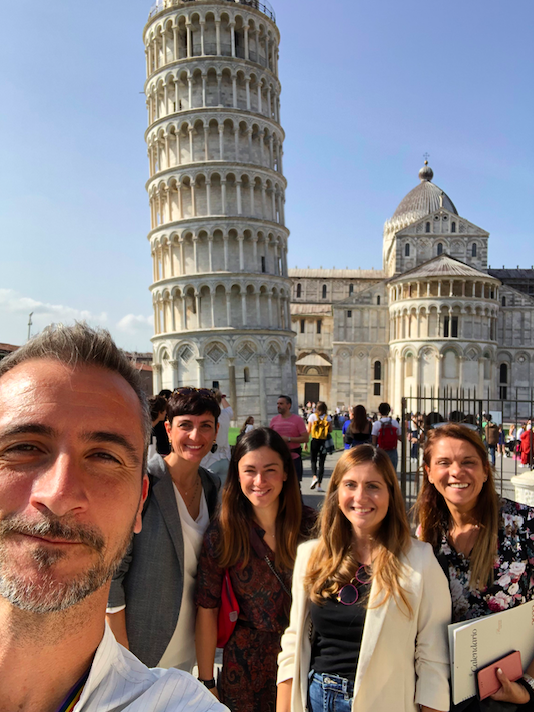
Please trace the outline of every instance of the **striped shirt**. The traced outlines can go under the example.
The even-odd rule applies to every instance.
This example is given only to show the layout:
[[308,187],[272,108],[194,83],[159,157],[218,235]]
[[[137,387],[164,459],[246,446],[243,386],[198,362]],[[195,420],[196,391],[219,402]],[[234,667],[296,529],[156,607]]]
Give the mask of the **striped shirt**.
[[148,668],[132,654],[117,643],[113,634],[106,623],[103,639],[96,651],[90,672],[78,702],[72,712],[228,712],[227,708],[223,705],[200,683],[187,673],[174,669]]

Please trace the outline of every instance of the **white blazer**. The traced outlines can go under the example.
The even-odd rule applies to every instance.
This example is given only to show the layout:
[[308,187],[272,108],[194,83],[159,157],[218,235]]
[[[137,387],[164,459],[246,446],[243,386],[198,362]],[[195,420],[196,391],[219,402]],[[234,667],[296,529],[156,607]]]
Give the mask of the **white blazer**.
[[[404,571],[400,582],[412,607],[414,617],[408,618],[391,597],[384,605],[367,609],[359,659],[357,663],[352,712],[416,712],[421,704],[442,711],[449,711],[449,664],[447,630],[451,617],[451,600],[447,580],[433,553],[430,545],[413,539],[411,549],[403,559]],[[293,678],[291,712],[304,712],[307,708],[307,693],[311,654],[310,632],[311,628],[310,601],[303,587],[303,581],[310,555],[317,544],[317,539],[299,545],[293,577],[293,598],[289,625],[282,638],[277,683]],[[370,594],[370,606],[374,605],[382,599],[373,582]]]

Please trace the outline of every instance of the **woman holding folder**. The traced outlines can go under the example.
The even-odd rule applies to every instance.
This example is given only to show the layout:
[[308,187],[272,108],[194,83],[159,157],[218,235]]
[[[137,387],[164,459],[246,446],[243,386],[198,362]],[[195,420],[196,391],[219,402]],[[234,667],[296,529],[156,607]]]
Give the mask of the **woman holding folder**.
[[277,712],[427,712],[449,710],[447,626],[450,620],[451,603],[446,579],[429,546],[411,538],[404,504],[394,469],[386,453],[367,443],[344,452],[334,469],[321,514],[320,538],[302,544],[298,549],[293,579],[293,598],[289,626],[282,638],[282,650],[279,656]]
[[[423,482],[416,505],[421,539],[430,543],[449,580],[453,609],[453,622],[469,620],[508,609],[534,599],[534,509],[506,499],[500,499],[495,490],[493,474],[485,448],[477,432],[458,424],[452,423],[430,431],[424,447],[423,464]],[[534,707],[534,662],[528,669],[528,674],[517,683],[509,682],[504,675],[497,673],[503,687],[493,698],[521,705],[529,703]],[[484,709],[484,705],[472,700],[469,710]]]

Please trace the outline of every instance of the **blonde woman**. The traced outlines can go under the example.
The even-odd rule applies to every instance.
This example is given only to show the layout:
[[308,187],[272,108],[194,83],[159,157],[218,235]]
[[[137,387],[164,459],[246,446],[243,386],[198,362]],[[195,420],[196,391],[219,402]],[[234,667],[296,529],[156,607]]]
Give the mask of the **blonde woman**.
[[450,621],[451,602],[447,581],[429,545],[411,538],[403,501],[393,466],[386,453],[368,444],[344,452],[332,474],[320,521],[321,537],[299,546],[293,577],[293,600],[289,626],[282,639],[282,650],[279,657],[277,712],[355,712],[374,712],[385,709],[389,712],[444,711],[449,709],[447,625]]

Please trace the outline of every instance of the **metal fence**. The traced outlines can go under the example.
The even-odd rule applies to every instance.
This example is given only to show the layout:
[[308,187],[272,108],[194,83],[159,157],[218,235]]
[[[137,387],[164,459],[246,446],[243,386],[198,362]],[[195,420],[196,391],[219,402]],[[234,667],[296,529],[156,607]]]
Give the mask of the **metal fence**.
[[[260,3],[258,0],[225,0],[228,2],[232,2],[248,6],[258,10],[268,17],[274,22],[276,22],[275,12],[269,3],[265,1]],[[152,6],[149,12],[149,19],[154,15],[167,8],[186,2],[193,2],[196,0],[157,0]]]
[[[495,470],[496,488],[502,494],[511,476],[520,474],[520,465],[517,439],[507,440],[512,425],[515,434],[534,418],[534,388],[517,389],[513,399],[481,397],[477,394],[476,389],[428,389],[421,387],[416,392],[402,398],[401,425],[402,429],[401,452],[399,463],[399,473],[402,492],[408,509],[415,503],[422,480],[422,451],[428,430],[447,422],[462,423],[478,431],[484,440],[484,425],[487,414],[491,414],[493,422],[502,426],[504,444],[497,460]],[[531,429],[531,446],[528,464],[532,469],[533,461],[532,433]]]

